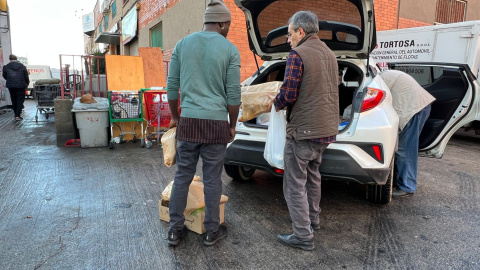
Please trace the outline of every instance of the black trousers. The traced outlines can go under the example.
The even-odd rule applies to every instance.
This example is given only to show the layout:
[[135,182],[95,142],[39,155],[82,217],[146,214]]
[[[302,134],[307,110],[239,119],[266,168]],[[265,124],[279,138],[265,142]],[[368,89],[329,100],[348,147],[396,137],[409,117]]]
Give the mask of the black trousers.
[[20,117],[23,108],[25,97],[25,89],[23,88],[9,88],[10,95],[12,103],[12,107],[15,114],[15,117]]

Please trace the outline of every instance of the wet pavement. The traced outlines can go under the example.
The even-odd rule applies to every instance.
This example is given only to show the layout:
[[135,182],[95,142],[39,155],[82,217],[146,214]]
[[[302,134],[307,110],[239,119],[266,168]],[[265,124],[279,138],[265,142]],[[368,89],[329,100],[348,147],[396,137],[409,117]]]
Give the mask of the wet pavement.
[[26,103],[25,121],[15,123],[12,111],[0,114],[0,269],[480,269],[480,168],[478,160],[480,149],[480,137],[469,134],[457,134],[450,142],[443,158],[439,160],[421,158],[419,164],[419,185],[417,193],[413,197],[394,200],[387,206],[372,205],[364,199],[364,187],[354,184],[335,182],[323,182],[322,197],[321,231],[315,232],[315,251],[308,252],[285,247],[276,240],[276,234],[290,232],[289,216],[282,192],[281,178],[276,178],[258,171],[251,182],[238,183],[223,175],[223,193],[230,197],[225,209],[225,218],[229,231],[228,236],[213,247],[204,247],[198,234],[190,232],[178,247],[169,247],[165,241],[168,224],[158,219],[158,201],[165,186],[172,180],[176,167],[167,168],[163,164],[162,149],[158,146],[151,149],[141,148],[139,143],[126,142],[111,150],[107,147],[83,149],[79,147],[56,147],[54,115],[47,120],[42,114],[35,123],[35,103],[30,99]]

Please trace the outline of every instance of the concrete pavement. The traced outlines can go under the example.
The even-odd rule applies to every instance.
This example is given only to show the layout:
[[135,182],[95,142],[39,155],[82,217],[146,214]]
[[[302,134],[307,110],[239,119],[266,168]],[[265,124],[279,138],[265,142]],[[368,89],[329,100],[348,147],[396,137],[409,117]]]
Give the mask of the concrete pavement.
[[480,143],[479,137],[457,136],[451,141],[443,158],[439,160],[420,158],[419,191],[412,197],[395,200],[385,207],[368,203],[364,198],[364,187],[355,184],[326,182],[322,186],[322,199],[321,230],[315,233],[315,251],[307,252],[286,247],[276,240],[276,234],[291,232],[287,207],[283,197],[281,179],[257,171],[254,181],[243,183],[235,182],[223,174],[224,192],[230,199],[226,206],[225,218],[229,231],[228,237],[212,247],[203,247],[200,235],[190,232],[178,247],[169,247],[165,241],[168,224],[158,219],[158,200],[164,187],[172,180],[176,167],[167,168],[163,164],[161,147],[147,149],[131,142],[119,145],[113,150],[105,148],[56,147],[54,116],[47,120],[42,116],[35,122],[35,103],[31,100],[27,100],[24,122],[15,122],[11,112],[0,115],[0,269],[441,269],[480,269],[480,167],[478,162]]

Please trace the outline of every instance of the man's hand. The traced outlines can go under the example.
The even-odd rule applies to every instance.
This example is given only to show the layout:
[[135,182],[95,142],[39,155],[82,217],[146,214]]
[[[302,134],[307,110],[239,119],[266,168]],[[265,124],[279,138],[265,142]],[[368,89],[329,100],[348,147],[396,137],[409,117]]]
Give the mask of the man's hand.
[[178,123],[178,119],[171,118],[173,119],[170,120],[169,129],[176,127],[177,127]]
[[236,131],[235,132],[235,127],[230,127],[230,138],[229,142],[232,142],[234,140]]
[[[268,112],[271,112],[272,106],[274,106],[273,104],[274,100],[276,97],[277,96],[269,95],[268,96],[269,101],[268,102],[270,103],[268,107]],[[276,109],[277,111],[279,110],[277,109]]]

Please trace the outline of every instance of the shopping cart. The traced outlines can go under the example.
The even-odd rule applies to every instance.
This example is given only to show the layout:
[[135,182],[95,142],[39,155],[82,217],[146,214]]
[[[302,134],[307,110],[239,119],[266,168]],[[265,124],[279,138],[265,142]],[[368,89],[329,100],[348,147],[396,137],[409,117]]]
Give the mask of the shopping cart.
[[[167,91],[162,87],[153,87],[148,89],[141,89],[144,95],[145,111],[144,116],[147,123],[144,131],[145,145],[148,149],[152,147],[152,141],[156,140],[158,141],[161,135],[167,131],[168,129],[171,118],[171,114],[170,109],[168,102],[167,95]],[[148,133],[150,129],[151,133]]]
[[[141,125],[141,132],[143,132],[142,100],[142,91],[108,91],[109,108],[110,128],[112,138],[109,144],[110,149],[115,149],[115,143],[124,143],[124,135],[131,134],[133,135],[133,142],[135,143],[138,137],[136,131],[138,125]],[[119,122],[131,122],[132,131],[127,132],[123,131],[121,125],[117,124]],[[118,127],[120,133],[118,138],[114,138],[113,131],[113,127],[114,125]],[[143,143],[143,135],[142,138]]]
[[36,104],[37,108],[35,118],[36,122],[38,122],[38,116],[43,114],[46,119],[48,119],[50,114],[54,114],[54,99],[59,96],[61,96],[61,88],[59,82],[58,84],[42,83],[40,80],[35,83],[34,88],[33,94]]

